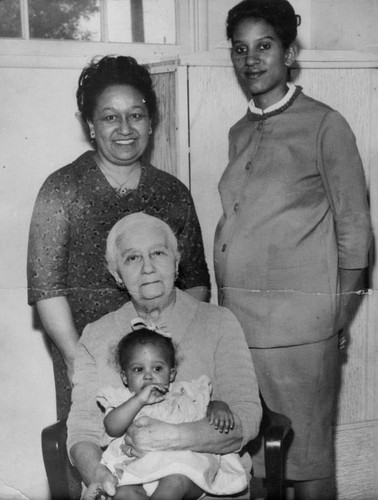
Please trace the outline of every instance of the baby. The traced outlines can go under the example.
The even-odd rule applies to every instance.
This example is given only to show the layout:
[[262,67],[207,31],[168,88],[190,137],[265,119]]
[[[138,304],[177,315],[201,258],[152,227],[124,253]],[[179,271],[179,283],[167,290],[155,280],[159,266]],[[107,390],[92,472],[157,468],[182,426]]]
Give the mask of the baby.
[[[211,385],[208,376],[203,376],[191,382],[175,382],[176,372],[176,359],[174,347],[170,337],[144,327],[126,335],[118,345],[117,358],[124,387],[117,389],[110,387],[101,390],[97,399],[99,403],[105,410],[104,426],[108,435],[114,438],[104,453],[101,460],[118,479],[118,485],[115,500],[137,500],[151,498],[157,500],[196,500],[208,493],[214,495],[224,495],[237,493],[244,490],[247,485],[246,475],[237,454],[219,455],[186,451],[165,451],[151,452],[140,458],[133,457],[131,447],[125,446],[123,437],[128,428],[135,419],[146,416],[172,423],[192,422],[207,417],[210,424],[221,432],[228,433],[234,426],[233,414],[226,403],[218,401],[210,401]],[[89,488],[96,492],[97,485],[92,483]]]

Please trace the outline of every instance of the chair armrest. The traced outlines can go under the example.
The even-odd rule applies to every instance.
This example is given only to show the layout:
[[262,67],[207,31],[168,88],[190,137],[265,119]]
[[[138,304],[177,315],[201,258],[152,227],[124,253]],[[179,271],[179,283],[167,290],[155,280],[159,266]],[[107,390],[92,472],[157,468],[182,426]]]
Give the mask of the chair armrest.
[[261,397],[263,412],[263,416],[261,424],[260,431],[264,438],[265,469],[266,475],[267,500],[281,500],[283,497],[283,483],[284,445],[284,441],[291,429],[291,423],[290,419],[283,415],[270,410]]
[[[284,441],[291,428],[291,421],[285,416],[272,411],[268,408],[262,399],[263,416],[260,428],[260,433],[264,439],[264,445],[266,477],[267,500],[281,500],[283,497],[283,477]],[[67,470],[70,466],[66,448],[67,431],[66,424],[65,419],[43,429],[42,434],[42,449],[44,462],[51,494],[53,500],[60,499],[69,499],[70,495]]]
[[69,499],[70,495],[68,483],[67,472],[68,457],[66,447],[67,432],[66,423],[66,419],[59,421],[52,425],[43,429],[42,434],[42,450],[44,462],[51,494],[53,500],[58,499]]

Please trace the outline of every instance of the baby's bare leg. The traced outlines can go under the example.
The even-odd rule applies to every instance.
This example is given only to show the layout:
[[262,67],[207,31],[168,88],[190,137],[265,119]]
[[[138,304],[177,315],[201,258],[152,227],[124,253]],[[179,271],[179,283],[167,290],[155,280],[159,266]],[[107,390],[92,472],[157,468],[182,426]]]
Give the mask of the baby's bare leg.
[[142,485],[125,485],[117,487],[115,496],[112,498],[115,500],[147,500],[148,498],[147,494]]
[[202,494],[204,491],[200,488],[186,476],[178,474],[173,474],[159,479],[159,483],[157,488],[150,498],[153,500],[197,500]]

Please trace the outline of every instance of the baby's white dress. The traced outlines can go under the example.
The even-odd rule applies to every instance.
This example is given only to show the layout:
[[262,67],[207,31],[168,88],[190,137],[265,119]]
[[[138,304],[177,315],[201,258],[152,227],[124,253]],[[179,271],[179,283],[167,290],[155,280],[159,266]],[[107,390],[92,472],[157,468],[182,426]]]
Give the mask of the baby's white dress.
[[[102,456],[102,461],[119,480],[118,485],[142,484],[149,497],[157,487],[160,478],[173,474],[181,474],[188,477],[207,493],[215,495],[228,495],[243,491],[247,486],[247,477],[238,455],[234,453],[223,455],[185,451],[165,451],[151,452],[141,458],[130,458],[123,453],[121,447],[124,443],[123,436],[112,440]],[[146,416],[174,424],[197,421],[205,417],[211,394],[211,384],[208,376],[202,376],[197,379],[189,382],[172,382],[164,401],[151,405],[146,405],[138,414],[135,419]],[[97,400],[107,413],[134,395],[126,388],[118,388],[108,387],[100,390]]]

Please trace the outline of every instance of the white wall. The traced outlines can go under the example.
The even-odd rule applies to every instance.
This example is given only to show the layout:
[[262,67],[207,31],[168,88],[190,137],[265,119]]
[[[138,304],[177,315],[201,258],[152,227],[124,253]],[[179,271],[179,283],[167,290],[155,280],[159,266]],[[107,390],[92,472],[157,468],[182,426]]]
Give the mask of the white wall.
[[0,392],[2,400],[0,416],[0,447],[2,451],[0,465],[0,499],[7,498],[4,484],[18,490],[30,498],[38,500],[49,497],[40,448],[40,434],[42,427],[56,421],[52,367],[42,332],[34,328],[32,310],[27,304],[26,283],[26,256],[28,229],[32,209],[38,189],[47,175],[72,159],[86,148],[83,134],[75,115],[74,91],[78,75],[78,70],[0,68],[0,89],[2,104],[0,116],[0,226],[1,230],[0,247],[0,302],[1,306],[0,325],[1,346],[0,355]]
[[344,49],[367,50],[369,51],[378,50],[378,32],[377,28],[378,12],[378,0],[312,0],[312,48],[317,49],[331,49],[335,50]]

